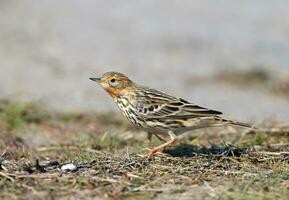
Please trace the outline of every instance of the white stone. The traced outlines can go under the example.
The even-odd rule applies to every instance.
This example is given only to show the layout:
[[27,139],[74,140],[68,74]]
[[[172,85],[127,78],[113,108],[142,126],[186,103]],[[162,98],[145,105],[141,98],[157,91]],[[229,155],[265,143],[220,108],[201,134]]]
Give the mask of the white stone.
[[64,171],[73,171],[77,169],[77,166],[75,164],[71,163],[67,164],[66,164],[61,167],[61,170]]

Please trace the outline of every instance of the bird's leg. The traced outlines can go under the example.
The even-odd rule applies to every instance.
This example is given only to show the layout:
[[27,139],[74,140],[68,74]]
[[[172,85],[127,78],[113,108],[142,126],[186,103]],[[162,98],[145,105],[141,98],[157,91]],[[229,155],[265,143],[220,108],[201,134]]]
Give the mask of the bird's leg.
[[152,133],[148,132],[147,134],[148,146],[151,146],[152,141],[152,137],[153,135],[157,137],[158,139],[159,140],[163,142],[166,142],[166,140],[162,138],[162,137],[157,134]]
[[161,149],[174,143],[177,139],[175,134],[171,131],[168,132],[168,133],[171,139],[168,141],[150,150],[145,156],[146,157],[149,159],[150,158],[157,152]]
[[148,145],[151,146],[152,138],[152,136],[153,134],[149,132],[147,134]]
[[160,135],[154,134],[160,141],[165,142],[166,142],[166,140],[159,136]]

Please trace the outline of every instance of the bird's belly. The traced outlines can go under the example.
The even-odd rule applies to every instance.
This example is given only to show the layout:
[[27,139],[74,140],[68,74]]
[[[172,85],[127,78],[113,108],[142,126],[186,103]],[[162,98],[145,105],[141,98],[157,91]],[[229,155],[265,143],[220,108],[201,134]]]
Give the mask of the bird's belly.
[[176,135],[180,135],[186,132],[191,131],[198,128],[198,123],[194,123],[190,124],[192,126],[187,126],[183,123],[178,122],[180,121],[165,120],[161,120],[157,119],[159,120],[150,120],[146,121],[148,128],[147,126],[147,131],[161,134],[165,135],[168,134],[169,131],[171,131]]

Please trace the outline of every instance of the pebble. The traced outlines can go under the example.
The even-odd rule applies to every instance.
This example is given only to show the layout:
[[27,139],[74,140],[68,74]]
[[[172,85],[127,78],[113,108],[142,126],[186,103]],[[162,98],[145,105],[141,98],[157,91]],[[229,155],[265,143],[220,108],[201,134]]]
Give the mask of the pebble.
[[71,163],[67,164],[66,164],[62,166],[61,165],[61,170],[64,171],[73,171],[77,170],[77,166],[75,164]]

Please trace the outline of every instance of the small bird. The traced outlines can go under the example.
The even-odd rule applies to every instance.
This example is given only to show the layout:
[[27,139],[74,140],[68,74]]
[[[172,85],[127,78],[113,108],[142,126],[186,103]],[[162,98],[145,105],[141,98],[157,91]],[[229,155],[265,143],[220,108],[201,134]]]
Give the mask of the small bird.
[[[124,116],[135,126],[144,129],[148,134],[148,141],[151,142],[152,135],[156,136],[159,140],[165,141],[164,143],[150,150],[146,155],[147,159],[151,157],[159,150],[173,143],[177,140],[177,136],[189,131],[201,128],[225,125],[230,125],[248,128],[253,128],[250,125],[221,118],[220,116],[222,112],[217,111],[205,108],[180,98],[167,94],[163,92],[136,84],[123,74],[116,72],[107,72],[99,78],[90,78],[90,80],[98,82],[114,100]],[[168,136],[171,138],[167,141],[163,138]]]

